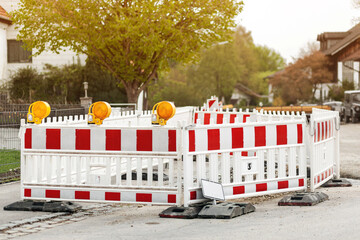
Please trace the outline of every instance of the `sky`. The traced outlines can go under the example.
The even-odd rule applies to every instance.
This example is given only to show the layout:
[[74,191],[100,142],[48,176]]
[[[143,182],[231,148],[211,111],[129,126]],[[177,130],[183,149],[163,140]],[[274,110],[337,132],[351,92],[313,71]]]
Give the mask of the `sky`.
[[360,9],[355,9],[351,0],[243,0],[244,4],[244,8],[236,20],[238,24],[245,26],[246,30],[251,31],[255,44],[266,45],[279,53],[285,58],[288,63],[293,61],[293,58],[298,56],[301,48],[306,48],[307,42],[315,42],[318,34],[326,32],[348,31],[354,24],[353,18],[360,17]]

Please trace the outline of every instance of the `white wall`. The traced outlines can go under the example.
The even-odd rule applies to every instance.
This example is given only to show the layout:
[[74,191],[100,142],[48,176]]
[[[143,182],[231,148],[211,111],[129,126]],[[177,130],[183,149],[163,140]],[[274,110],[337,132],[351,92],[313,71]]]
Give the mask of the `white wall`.
[[2,84],[1,79],[3,79],[5,74],[6,69],[7,57],[6,45],[7,47],[6,29],[7,25],[2,23],[0,23],[0,85]]
[[[6,32],[0,30],[0,85],[8,81],[11,73],[19,69],[25,67],[30,66],[37,69],[37,70],[42,71],[46,63],[57,66],[74,63],[78,63],[78,58],[79,56],[81,64],[85,64],[86,56],[84,55],[79,55],[74,52],[67,49],[59,54],[54,53],[50,52],[44,52],[40,55],[32,58],[32,63],[7,63],[7,40],[16,40],[18,32],[15,28],[15,25],[11,25],[6,27]],[[0,5],[9,13],[14,10],[18,9],[18,4],[21,0],[0,0]]]

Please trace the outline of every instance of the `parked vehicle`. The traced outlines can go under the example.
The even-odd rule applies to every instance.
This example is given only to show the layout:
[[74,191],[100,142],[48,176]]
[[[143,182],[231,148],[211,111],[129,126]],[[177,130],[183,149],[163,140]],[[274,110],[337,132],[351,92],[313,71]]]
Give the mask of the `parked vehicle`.
[[352,122],[355,123],[360,117],[360,90],[353,90],[351,91],[345,91],[344,106],[344,114],[345,122],[348,123],[351,117]]
[[332,111],[338,111],[339,113],[339,114],[341,121],[343,120],[344,116],[344,106],[342,102],[340,101],[330,101],[332,102],[327,102],[323,103],[323,105],[330,106]]

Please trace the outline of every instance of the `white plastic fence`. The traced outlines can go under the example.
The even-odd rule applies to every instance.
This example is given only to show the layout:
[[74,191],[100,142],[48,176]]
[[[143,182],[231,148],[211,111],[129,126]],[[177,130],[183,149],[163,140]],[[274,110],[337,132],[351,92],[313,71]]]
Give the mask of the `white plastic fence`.
[[[218,111],[201,113],[210,114],[208,125],[198,119],[194,125],[194,107],[178,109],[174,119],[169,120],[168,126],[151,126],[150,121],[151,115],[148,111],[139,116],[135,112],[111,116],[101,126],[87,125],[85,117],[64,119],[49,119],[40,125],[27,124],[23,121],[20,133],[21,141],[21,164],[22,198],[26,199],[139,203],[187,205],[207,200],[201,194],[200,179],[206,179],[223,183],[226,199],[238,198],[289,191],[305,190],[307,186],[306,176],[307,156],[311,169],[311,187],[312,191],[334,175],[339,176],[339,150],[338,115],[330,111],[315,109],[308,127],[305,114],[272,112],[226,112]],[[222,123],[215,121],[221,113],[224,119]]]
[[179,142],[178,135],[179,127],[109,127],[104,125],[78,126],[68,125],[52,126],[48,124],[40,125],[27,125],[22,126],[22,145],[21,164],[22,198],[27,199],[56,200],[67,200],[109,202],[166,204],[180,204],[179,179]]
[[[111,114],[108,118],[103,121],[103,125],[110,126],[152,126],[151,119],[152,111],[118,111],[115,109],[113,109]],[[53,125],[80,125],[87,126],[87,115],[76,115],[74,116],[56,117],[44,119],[42,124]],[[167,123],[168,126],[176,126],[178,121],[184,121],[188,124],[191,124],[194,113],[195,107],[180,107],[176,109],[176,115],[171,119]]]
[[311,174],[310,183],[311,191],[313,191],[327,181],[335,176],[335,178],[340,178],[340,166],[339,143],[339,137],[340,121],[338,112],[319,109],[314,108],[310,118],[309,135],[310,164]]
[[[304,132],[306,121],[305,117],[300,120],[290,120],[282,122],[265,122],[238,124],[208,125],[199,125],[187,127],[183,134],[184,189],[184,202],[185,206],[205,200],[201,193],[200,179],[208,179],[223,184],[226,199],[245,197],[289,191],[306,190],[306,162],[304,138]],[[243,157],[241,153],[245,151],[255,151],[255,157]]]

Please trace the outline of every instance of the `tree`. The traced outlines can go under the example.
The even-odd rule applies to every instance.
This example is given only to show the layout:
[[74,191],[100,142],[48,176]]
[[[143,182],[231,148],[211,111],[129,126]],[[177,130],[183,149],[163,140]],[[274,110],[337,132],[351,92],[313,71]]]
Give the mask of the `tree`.
[[27,68],[22,68],[17,71],[12,73],[10,77],[10,84],[9,88],[10,92],[10,96],[14,99],[21,101],[27,101],[31,102],[37,96],[34,96],[35,90],[42,82],[42,78],[40,74],[39,74],[37,70],[30,67],[25,67]]
[[228,43],[225,44],[217,45],[208,50],[203,53],[202,58],[198,65],[191,69],[189,69],[189,78],[192,79],[192,84],[200,96],[206,94],[205,99],[212,95],[216,95],[220,99],[224,98],[225,102],[229,102],[235,86],[237,82],[240,78],[241,72],[244,72],[244,66],[239,61],[238,57],[232,44]]
[[135,0],[84,0],[80,1],[68,0],[21,0],[20,8],[12,13],[13,21],[20,26],[19,38],[25,41],[27,48],[35,48],[38,54],[46,50],[58,52],[67,47],[79,53],[86,54],[114,76],[125,88],[129,102],[135,102],[139,93],[146,88],[150,81],[156,78],[158,72],[167,68],[169,58],[179,62],[189,62],[195,60],[200,49],[209,47],[215,43],[227,40],[231,37],[233,27],[235,27],[234,17],[238,15],[242,9],[243,1],[225,0],[149,0],[145,1]]
[[124,89],[118,87],[112,75],[104,71],[89,58],[85,66],[81,65],[79,62],[67,65],[59,66],[46,65],[41,74],[35,69],[28,67],[19,69],[11,75],[9,92],[13,101],[24,101],[43,100],[52,103],[66,103],[70,102],[75,103],[79,102],[80,97],[84,96],[83,82],[87,81],[89,85],[89,96],[93,97],[93,101],[124,102],[126,99]]
[[[176,105],[201,105],[209,96],[214,95],[225,99],[225,103],[229,103],[235,86],[239,83],[244,86],[261,95],[266,95],[268,92],[268,82],[264,78],[280,68],[284,66],[284,59],[277,53],[273,50],[265,46],[255,46],[250,32],[243,27],[239,25],[234,32],[232,41],[219,44],[214,44],[211,48],[204,50],[200,56],[201,60],[196,64],[192,64],[183,66],[172,61],[171,68],[169,73],[163,73],[160,75],[156,85],[149,90],[149,95],[153,103],[157,101],[165,99],[174,101]],[[258,99],[252,97],[251,101],[254,105]]]
[[277,94],[281,96],[284,101],[289,104],[295,104],[300,101],[307,101],[314,98],[315,93],[317,89],[321,88],[322,83],[326,83],[331,82],[333,76],[331,71],[329,70],[331,67],[331,63],[327,56],[319,51],[316,51],[311,54],[299,59],[294,63],[291,64],[287,67],[280,73],[275,75],[271,80],[271,82],[277,90]]
[[248,85],[251,74],[257,72],[259,68],[258,56],[256,55],[255,48],[256,47],[251,36],[251,32],[246,30],[244,26],[238,26],[235,32],[234,37],[234,47],[236,54],[236,61],[240,68],[239,71],[240,75],[238,81],[245,85]]
[[272,49],[266,46],[264,46],[258,45],[260,46],[255,46],[255,52],[257,57],[258,65],[258,71],[262,72],[273,71],[277,71],[282,68],[285,67],[285,61],[283,57],[278,53]]

